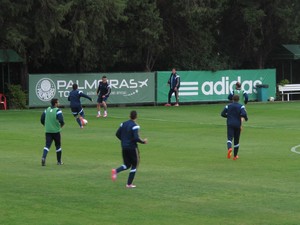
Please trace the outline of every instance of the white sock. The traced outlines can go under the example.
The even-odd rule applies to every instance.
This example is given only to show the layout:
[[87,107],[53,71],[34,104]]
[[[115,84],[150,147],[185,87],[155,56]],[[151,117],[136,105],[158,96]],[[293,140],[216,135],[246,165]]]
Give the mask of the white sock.
[[98,111],[98,115],[101,115],[101,113],[102,112]]

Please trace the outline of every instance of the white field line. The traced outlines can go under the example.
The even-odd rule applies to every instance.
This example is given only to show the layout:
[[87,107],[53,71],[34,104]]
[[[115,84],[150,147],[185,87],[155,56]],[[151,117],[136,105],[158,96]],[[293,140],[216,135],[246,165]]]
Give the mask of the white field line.
[[[224,123],[220,124],[221,123],[216,123],[202,122],[183,120],[176,120],[177,123],[190,123],[202,125],[224,126],[226,126],[226,119],[223,119]],[[246,122],[242,125],[245,129],[250,128],[268,129],[272,129],[279,128],[276,126],[266,126],[254,125],[250,125],[250,123]],[[139,121],[145,120],[151,121],[166,122],[168,123],[174,121],[172,120],[156,118],[144,117],[143,118],[139,118]],[[64,117],[70,116],[74,117],[73,116],[69,108],[62,108]],[[28,111],[24,110],[13,110],[14,112],[18,111],[29,112],[38,112],[41,114],[37,117],[37,121],[39,121],[40,117],[44,110],[32,110]],[[298,127],[281,127],[281,129],[291,130],[295,130],[300,131],[300,126]],[[128,119],[128,116],[121,117],[117,116],[111,116],[109,113],[108,117],[113,118],[120,119],[124,119],[124,120]],[[97,114],[93,114],[85,113],[85,116],[92,117],[93,117]],[[5,116],[5,113],[1,114]],[[299,144],[299,146],[295,146],[296,148],[300,146]]]
[[292,146],[291,151],[295,153],[300,154],[300,149],[298,152],[297,149],[298,147],[299,149],[300,145],[298,145],[293,147]]

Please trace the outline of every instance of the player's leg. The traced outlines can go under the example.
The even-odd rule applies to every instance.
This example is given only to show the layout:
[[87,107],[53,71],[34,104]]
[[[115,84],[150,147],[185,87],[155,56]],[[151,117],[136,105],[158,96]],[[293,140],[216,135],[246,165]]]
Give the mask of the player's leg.
[[52,137],[51,133],[45,133],[45,139],[46,141],[45,146],[43,150],[42,158],[41,162],[42,166],[45,166],[46,164],[46,158],[51,146],[53,140]]
[[232,159],[236,160],[238,157],[239,146],[240,132],[241,132],[240,128],[235,128],[234,133],[234,158]]
[[79,116],[78,114],[79,118],[78,116],[79,119],[80,125],[81,123],[80,128],[83,128],[84,124],[85,125],[83,120],[85,116],[83,108],[81,107],[79,111]]
[[139,156],[139,152],[137,148],[136,149],[132,149],[130,152],[130,160],[132,165],[131,168],[128,178],[126,187],[130,188],[134,188],[136,186],[132,184],[136,173],[139,162],[140,157]]
[[107,102],[106,104],[107,97],[105,97],[102,102],[102,103],[104,110],[104,117],[107,117]]
[[123,161],[123,165],[122,165],[116,169],[112,169],[112,179],[113,181],[116,180],[117,176],[117,174],[123,171],[128,169],[129,167],[130,169],[131,163],[130,165],[129,151],[126,149],[122,149],[122,155]]
[[175,96],[176,101],[175,106],[179,106],[179,91],[178,88],[175,92],[174,90]]
[[54,134],[53,135],[53,136],[56,148],[57,164],[57,165],[61,165],[63,164],[61,158],[62,154],[61,143],[61,137],[60,133],[56,133]]
[[101,109],[102,97],[100,96],[98,96],[97,103],[97,117],[101,117]]
[[174,91],[174,89],[170,89],[168,95],[168,104],[171,104],[171,98]]
[[230,126],[227,126],[227,151],[228,149],[227,154],[227,158],[230,159],[232,154],[232,142],[234,134],[234,128]]
[[80,115],[79,114],[82,109],[78,108],[71,108],[72,113],[77,123],[79,124],[80,128],[83,128],[82,121],[81,123]]

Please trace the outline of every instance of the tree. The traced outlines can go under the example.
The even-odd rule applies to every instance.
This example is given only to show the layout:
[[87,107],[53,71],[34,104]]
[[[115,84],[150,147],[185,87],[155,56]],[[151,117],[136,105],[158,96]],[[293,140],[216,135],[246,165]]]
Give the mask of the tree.
[[223,51],[227,53],[231,59],[232,65],[236,68],[264,68],[264,67],[269,55],[274,47],[278,44],[280,38],[279,35],[279,28],[282,24],[282,20],[277,13],[277,9],[281,7],[280,0],[271,0],[261,1],[257,0],[253,1],[245,1],[241,2],[236,0],[230,0],[226,11],[224,13],[221,28],[222,28],[221,33],[224,38],[220,43],[224,46]]
[[132,0],[128,2],[126,8],[123,15],[127,18],[126,21],[120,21],[119,27],[123,40],[121,43],[119,54],[119,62],[129,65],[134,65],[138,68],[138,63],[144,71],[152,71],[153,68],[159,55],[162,51],[164,46],[164,35],[162,23],[162,19],[160,17],[155,1],[143,0]]
[[165,55],[169,58],[172,65],[168,67],[178,67],[182,69],[194,70],[199,69],[216,69],[223,68],[222,62],[223,60],[219,53],[218,46],[216,40],[218,33],[219,20],[220,20],[222,13],[224,1],[219,1],[215,0],[209,1],[202,0],[184,1],[176,1],[164,0],[160,2],[159,7],[164,19],[164,28],[168,36],[168,43],[166,47]]

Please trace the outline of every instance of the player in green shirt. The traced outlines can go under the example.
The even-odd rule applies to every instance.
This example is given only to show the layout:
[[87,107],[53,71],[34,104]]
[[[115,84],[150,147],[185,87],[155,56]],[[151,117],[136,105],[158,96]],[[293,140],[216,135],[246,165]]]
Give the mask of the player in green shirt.
[[62,151],[61,146],[61,137],[60,133],[61,129],[64,125],[64,120],[63,115],[61,109],[58,108],[58,103],[59,105],[58,99],[54,98],[51,101],[51,107],[49,107],[45,110],[41,116],[41,123],[44,125],[45,129],[46,144],[43,150],[42,161],[42,166],[46,166],[46,158],[50,148],[53,141],[55,142],[56,150],[57,161],[57,165],[61,165],[63,164],[61,160]]
[[[240,100],[240,101],[244,100],[244,104],[247,104],[248,102],[248,93],[244,90],[241,88],[241,84],[240,82],[236,82],[235,89],[231,91],[229,95],[228,96],[228,100],[232,101],[233,103],[233,97],[234,95],[238,95]],[[242,104],[241,101],[240,103]]]

